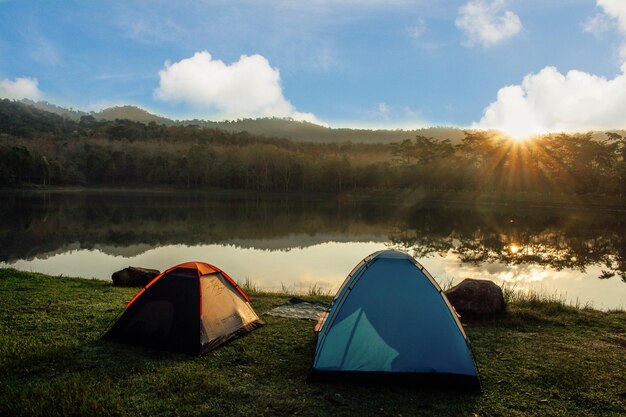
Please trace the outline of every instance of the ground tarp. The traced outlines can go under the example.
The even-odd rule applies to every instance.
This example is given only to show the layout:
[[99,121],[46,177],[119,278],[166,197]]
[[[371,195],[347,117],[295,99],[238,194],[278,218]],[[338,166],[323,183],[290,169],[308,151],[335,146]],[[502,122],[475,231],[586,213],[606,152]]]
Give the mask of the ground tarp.
[[318,320],[321,314],[327,310],[329,306],[322,303],[312,303],[296,298],[291,298],[288,303],[277,307],[265,313],[270,316],[298,319]]

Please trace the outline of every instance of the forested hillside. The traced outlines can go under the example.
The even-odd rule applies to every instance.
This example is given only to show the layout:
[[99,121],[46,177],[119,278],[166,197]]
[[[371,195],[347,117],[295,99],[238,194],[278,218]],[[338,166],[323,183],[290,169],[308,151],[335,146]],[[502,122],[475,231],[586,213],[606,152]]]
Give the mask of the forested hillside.
[[608,132],[600,137],[591,133],[549,135],[526,141],[516,141],[501,137],[497,132],[466,131],[457,144],[448,139],[437,140],[424,135],[410,136],[391,144],[346,142],[340,143],[304,142],[240,132],[236,133],[198,125],[162,125],[152,122],[147,124],[125,120],[99,121],[90,115],[83,115],[78,122],[13,101],[0,100],[0,187],[19,187],[30,184],[49,185],[136,186],[171,186],[183,188],[217,188],[265,191],[331,191],[398,189],[423,189],[443,191],[566,194],[600,194],[623,197],[626,188],[626,141],[620,133]]
[[190,125],[223,130],[236,133],[243,132],[260,135],[287,138],[296,141],[323,142],[348,142],[387,143],[400,141],[406,138],[421,135],[441,139],[450,139],[454,142],[460,141],[463,137],[463,131],[457,128],[445,127],[432,127],[412,130],[392,129],[382,129],[374,130],[362,129],[332,128],[311,123],[285,118],[272,118],[242,119],[222,121],[192,120],[173,120],[153,114],[136,106],[114,106],[101,111],[88,113],[83,111],[63,108],[47,102],[36,102],[29,100],[21,100],[24,104],[53,113],[77,122],[84,116],[90,116],[99,121],[113,121],[120,119],[144,123],[154,122],[158,124],[185,126]]
[[397,130],[381,129],[370,130],[366,129],[332,128],[305,122],[279,118],[262,118],[260,119],[245,119],[230,121],[213,122],[201,121],[191,121],[201,126],[217,128],[235,132],[246,131],[252,133],[288,138],[299,141],[322,142],[347,142],[370,143],[388,143],[397,142],[416,135],[431,137],[438,140],[450,139],[454,143],[460,142],[464,135],[462,129],[446,127],[434,127],[410,130],[396,129]]

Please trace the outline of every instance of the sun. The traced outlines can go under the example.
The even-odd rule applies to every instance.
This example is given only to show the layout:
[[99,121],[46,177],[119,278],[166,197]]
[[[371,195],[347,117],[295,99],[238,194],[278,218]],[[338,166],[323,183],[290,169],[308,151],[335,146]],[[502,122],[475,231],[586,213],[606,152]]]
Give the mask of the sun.
[[532,123],[528,124],[521,123],[521,121],[515,124],[511,124],[505,127],[504,126],[498,129],[507,136],[513,141],[522,142],[526,141],[534,137],[548,133],[545,129],[540,126],[534,125]]
[[531,139],[532,136],[510,136],[510,139],[515,142],[525,142]]
[[537,134],[526,131],[520,131],[516,133],[514,132],[505,132],[506,138],[514,142],[519,142],[517,143],[525,142],[531,140],[534,136],[535,138]]

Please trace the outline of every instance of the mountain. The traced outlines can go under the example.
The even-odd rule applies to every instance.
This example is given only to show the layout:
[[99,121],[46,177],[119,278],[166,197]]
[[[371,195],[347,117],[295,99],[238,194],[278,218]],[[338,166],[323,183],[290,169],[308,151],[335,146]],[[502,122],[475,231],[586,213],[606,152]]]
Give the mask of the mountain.
[[81,117],[86,115],[90,115],[91,113],[84,112],[79,110],[69,109],[62,107],[56,105],[45,101],[40,101],[36,102],[28,99],[22,99],[21,102],[26,105],[41,110],[78,122],[79,122]]
[[112,121],[119,119],[124,119],[147,124],[152,122],[165,125],[172,125],[177,123],[169,119],[155,115],[147,111],[135,106],[126,105],[124,106],[117,106],[108,108],[91,114],[94,117],[99,120]]
[[135,106],[128,105],[111,107],[98,112],[86,112],[78,110],[61,107],[48,102],[42,101],[37,102],[27,99],[22,99],[22,103],[35,108],[52,113],[77,122],[84,116],[92,116],[98,120],[109,121],[113,121],[117,119],[123,119],[147,124],[153,122],[158,124],[173,125],[177,123],[172,120],[152,114],[147,111]]
[[138,107],[128,105],[111,107],[98,112],[86,112],[78,110],[64,108],[47,102],[36,102],[24,99],[22,103],[60,116],[78,122],[82,116],[92,116],[98,120],[111,121],[124,119],[147,124],[152,122],[165,125],[194,125],[205,128],[218,129],[234,133],[243,132],[269,137],[286,138],[298,141],[336,143],[350,142],[359,143],[391,143],[413,138],[418,135],[440,139],[449,139],[454,143],[458,143],[464,136],[462,129],[448,127],[432,127],[412,130],[392,129],[369,130],[365,129],[333,128],[318,125],[308,122],[294,120],[290,118],[275,118],[241,119],[229,121],[188,120],[184,121],[176,121],[156,115]]
[[268,136],[289,138],[297,141],[320,142],[386,143],[397,142],[407,139],[411,139],[418,135],[435,138],[440,140],[449,139],[454,143],[458,143],[464,136],[463,129],[447,127],[433,127],[410,130],[394,129],[396,130],[386,129],[373,130],[363,129],[333,128],[317,125],[309,122],[297,121],[287,118],[263,118],[259,119],[241,119],[233,121],[226,121],[216,122],[195,120],[186,122],[206,127],[216,128],[233,132],[239,132],[246,131],[250,133]]

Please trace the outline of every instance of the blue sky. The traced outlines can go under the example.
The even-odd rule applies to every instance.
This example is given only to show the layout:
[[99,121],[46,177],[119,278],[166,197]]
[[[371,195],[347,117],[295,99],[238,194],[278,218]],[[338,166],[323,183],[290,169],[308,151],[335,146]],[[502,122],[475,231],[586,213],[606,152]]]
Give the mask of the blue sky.
[[172,118],[230,119],[239,117],[276,116],[316,121],[334,126],[406,128],[435,125],[494,127],[520,134],[546,131],[626,127],[626,74],[626,0],[414,0],[316,0],[116,1],[54,1],[0,0],[0,96],[11,98],[29,97],[84,110],[96,110],[113,105],[133,104]]

